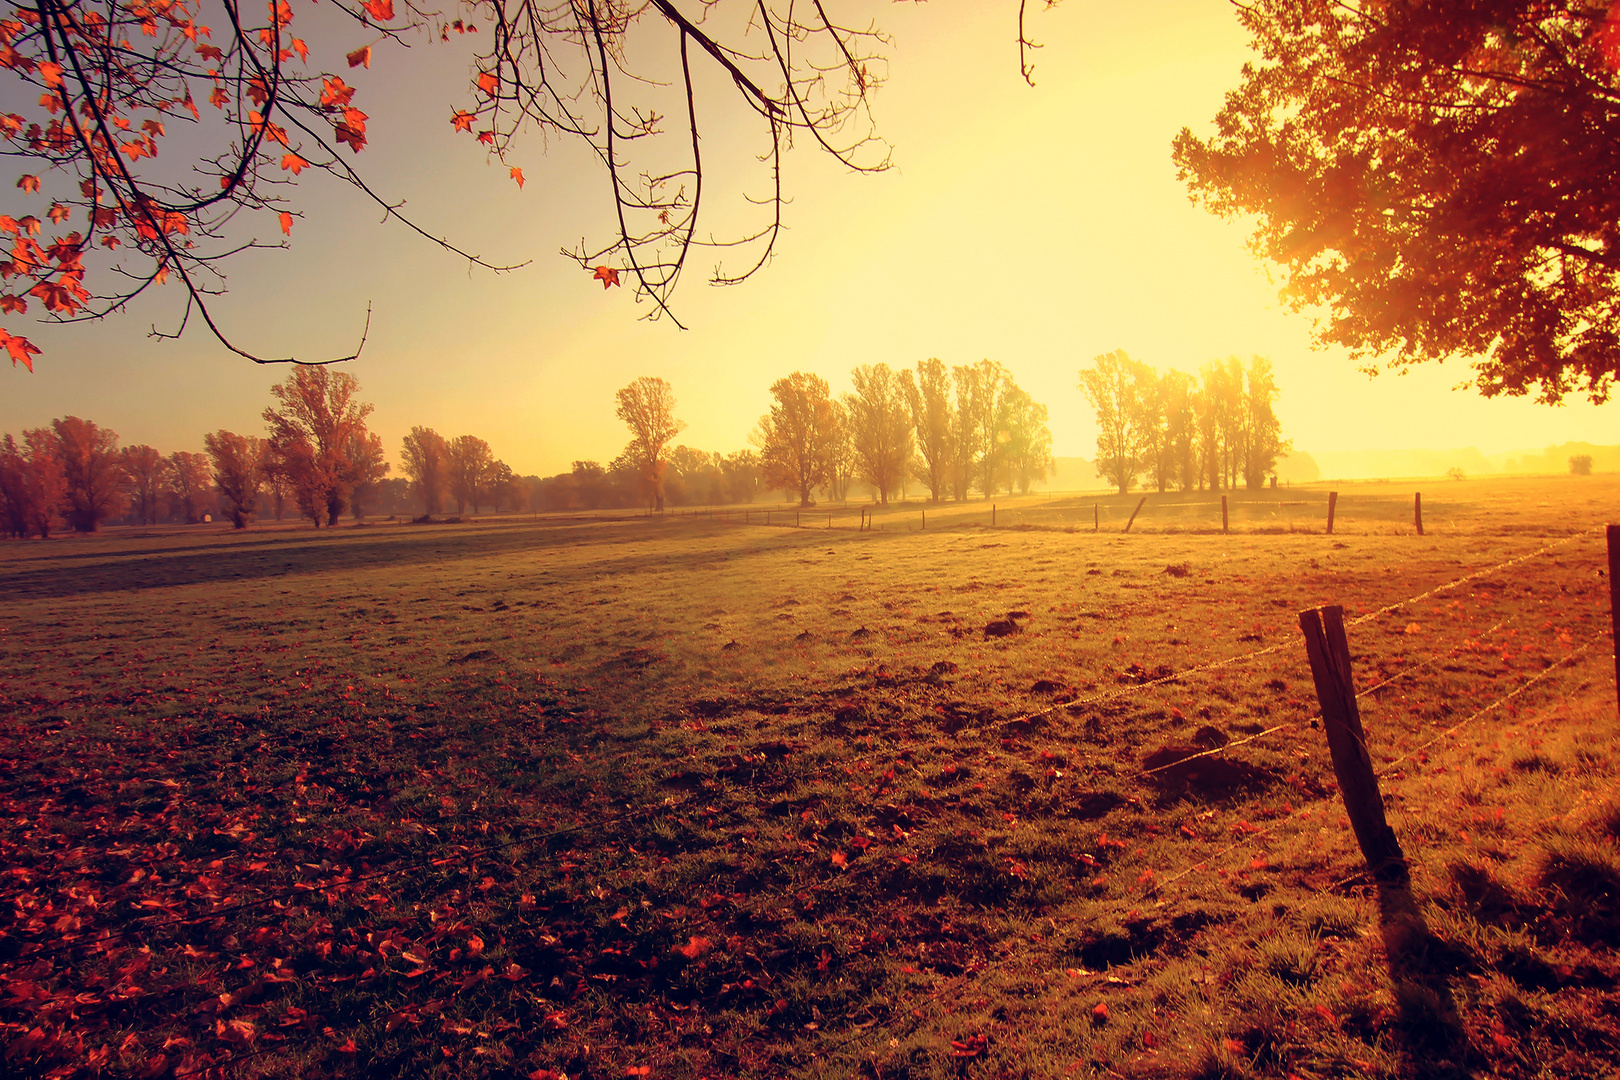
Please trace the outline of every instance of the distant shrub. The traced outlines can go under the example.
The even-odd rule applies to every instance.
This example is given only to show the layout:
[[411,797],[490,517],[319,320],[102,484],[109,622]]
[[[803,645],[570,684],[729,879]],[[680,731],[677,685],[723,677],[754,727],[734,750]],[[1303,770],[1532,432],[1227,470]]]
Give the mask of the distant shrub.
[[1571,456],[1568,460],[1570,474],[1578,476],[1587,476],[1592,474],[1593,466],[1593,455],[1584,454]]
[[1452,480],[1457,481],[1462,481],[1466,479],[1466,475],[1463,469],[1459,467],[1452,467],[1447,472],[1447,477]]

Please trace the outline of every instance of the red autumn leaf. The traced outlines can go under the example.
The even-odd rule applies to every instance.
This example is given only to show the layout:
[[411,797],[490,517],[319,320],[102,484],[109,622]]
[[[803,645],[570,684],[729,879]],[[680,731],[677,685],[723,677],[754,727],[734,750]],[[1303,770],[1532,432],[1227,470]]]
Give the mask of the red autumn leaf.
[[707,938],[699,936],[691,936],[688,943],[683,946],[674,946],[672,950],[690,959],[696,959],[708,951],[712,945]]
[[291,43],[292,49],[298,53],[301,60],[307,61],[308,55],[308,48],[306,43],[301,39],[293,38]]
[[543,1030],[555,1032],[565,1030],[569,1025],[569,1019],[566,1011],[557,1011],[546,1014],[541,1025]]
[[837,868],[842,869],[846,868],[848,863],[848,857],[842,850],[833,852],[830,859],[831,864]]
[[333,76],[329,78],[323,78],[323,85],[320,100],[321,106],[325,108],[336,108],[347,107],[356,91],[355,87],[349,86],[338,76]]
[[296,153],[288,153],[281,159],[281,168],[296,175],[300,174],[303,169],[308,166],[309,162]]
[[363,8],[375,19],[381,22],[391,21],[394,17],[393,0],[367,0]]
[[510,168],[510,175],[516,182],[521,189],[525,183],[522,168],[514,166]]
[[216,1021],[215,1032],[216,1036],[227,1041],[246,1046],[255,1041],[259,1034],[254,1024],[246,1020],[236,1019],[227,1021],[222,1020]]
[[11,358],[14,368],[19,362],[31,372],[33,371],[31,356],[40,354],[40,350],[25,338],[7,333],[4,328],[0,328],[0,347],[4,347]]
[[1235,1039],[1229,1038],[1222,1039],[1222,1048],[1235,1055],[1242,1055],[1247,1053],[1247,1048],[1243,1043]]
[[284,235],[290,235],[293,221],[292,215],[288,212],[281,212],[279,216],[280,225]]
[[61,87],[62,83],[61,75],[62,69],[61,65],[53,62],[43,62],[38,65],[38,72],[45,84],[51,87]]
[[40,181],[38,177],[34,175],[22,175],[15,186],[27,193],[33,193],[38,191],[40,187]]
[[981,1034],[974,1034],[959,1040],[951,1040],[951,1058],[964,1059],[977,1057],[985,1052],[987,1048],[987,1038]]
[[473,114],[469,113],[464,110],[458,110],[451,116],[451,121],[455,130],[460,131],[471,131],[472,124],[476,118]]
[[495,134],[493,130],[486,130],[478,133],[477,140],[481,143],[488,145],[493,145],[495,138]]
[[1106,1021],[1109,1016],[1109,1011],[1105,1002],[1099,1002],[1092,1011],[1093,1021]]
[[594,270],[593,279],[602,281],[604,290],[611,286],[620,285],[619,276],[617,269],[605,266],[596,266]]
[[480,90],[487,96],[495,96],[499,87],[499,77],[496,73],[481,72],[477,80],[477,84]]
[[371,46],[366,46],[345,55],[350,68],[362,66],[369,69],[371,58]]
[[68,219],[71,215],[71,210],[68,206],[58,203],[54,203],[50,209],[48,215],[54,223],[60,223]]
[[20,297],[8,294],[0,294],[0,312],[25,314],[27,310],[27,301]]

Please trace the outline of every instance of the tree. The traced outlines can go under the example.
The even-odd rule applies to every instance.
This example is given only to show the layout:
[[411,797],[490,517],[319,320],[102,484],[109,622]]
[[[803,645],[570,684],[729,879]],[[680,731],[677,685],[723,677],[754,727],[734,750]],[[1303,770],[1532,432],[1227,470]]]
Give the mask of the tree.
[[480,496],[487,488],[495,460],[488,442],[470,435],[464,435],[451,440],[448,446],[448,473],[450,493],[457,503],[459,513],[464,513],[469,504],[477,513]]
[[799,494],[801,508],[814,505],[811,496],[815,489],[829,482],[831,472],[828,450],[836,435],[836,420],[826,381],[813,373],[795,372],[772,383],[770,389],[774,402],[769,413],[761,418],[752,439],[760,450],[760,464],[767,487],[795,491]]
[[857,366],[852,372],[854,392],[843,397],[856,476],[873,487],[883,505],[887,505],[889,494],[897,489],[913,454],[912,426],[903,382],[885,363]]
[[1013,385],[1009,374],[1000,363],[985,359],[976,364],[952,368],[957,390],[958,434],[962,464],[972,482],[977,483],[985,499],[993,495],[1005,447],[1007,432],[1005,410],[1008,390]]
[[98,531],[101,522],[122,512],[126,504],[122,489],[125,476],[116,433],[74,415],[52,421],[56,455],[61,465],[65,484],[65,515],[70,526],[77,532],[86,533]]
[[346,453],[349,462],[348,475],[351,486],[348,501],[352,516],[357,520],[362,519],[380,494],[379,484],[391,469],[380,435],[364,430],[351,432]]
[[730,500],[736,502],[753,502],[759,491],[763,480],[759,456],[750,450],[741,450],[726,456],[721,463],[721,468]]
[[448,477],[448,445],[442,436],[430,428],[416,426],[404,437],[402,458],[405,472],[410,481],[413,493],[422,501],[423,514],[430,517],[442,510],[442,500]]
[[513,470],[504,461],[496,460],[489,470],[489,481],[487,490],[491,500],[493,510],[499,514],[503,506],[510,510],[521,510],[522,489]]
[[1593,455],[1587,454],[1569,456],[1568,463],[1570,474],[1576,476],[1591,476],[1593,469]]
[[151,446],[142,444],[124,448],[122,452],[124,470],[131,493],[134,497],[135,509],[142,525],[154,524],[158,521],[159,495],[163,489],[168,468],[167,462],[161,453]]
[[937,504],[950,488],[950,477],[954,469],[956,454],[949,377],[944,364],[935,357],[917,363],[915,376],[908,370],[902,372],[900,378],[915,436],[917,455],[912,465],[912,474],[930,490],[930,502]]
[[254,516],[262,480],[263,440],[252,436],[244,436],[223,429],[204,435],[204,444],[212,464],[213,481],[224,499],[235,529],[244,529]]
[[1609,5],[1572,0],[1455,4],[1395,0],[1377,4],[1300,4],[1292,0],[1256,0],[1237,9],[1263,61],[1248,65],[1206,139],[1183,129],[1173,147],[1180,175],[1207,208],[1225,217],[1256,218],[1252,247],[1285,268],[1284,296],[1294,307],[1319,310],[1318,340],[1345,347],[1366,364],[1387,353],[1391,367],[1471,356],[1477,385],[1485,395],[1534,393],[1546,403],[1576,392],[1606,401],[1620,363],[1620,188],[1614,184],[1620,140],[1620,11]]
[[822,434],[822,449],[826,462],[826,476],[825,487],[829,500],[840,501],[847,500],[849,486],[855,474],[855,459],[847,412],[843,403],[836,399],[829,399],[830,418]]
[[1034,482],[1045,479],[1053,465],[1047,406],[1034,401],[1028,393],[1015,385],[1010,385],[1006,393],[1003,411],[1006,437],[1002,445],[1003,466],[1007,473],[1009,490],[1015,487],[1022,494],[1027,494]]
[[1080,387],[1096,412],[1098,428],[1096,469],[1099,476],[1116,486],[1119,494],[1127,494],[1146,465],[1146,452],[1152,443],[1152,430],[1155,424],[1151,410],[1155,373],[1149,365],[1131,359],[1123,349],[1095,356],[1092,368],[1080,370]]
[[630,428],[632,438],[623,455],[639,472],[643,489],[657,510],[662,511],[664,506],[662,453],[670,440],[687,426],[674,418],[674,396],[670,384],[662,378],[643,376],[616,392],[616,416]]
[[0,511],[3,515],[5,531],[20,538],[34,534],[47,539],[57,520],[66,495],[66,476],[58,453],[55,433],[48,429],[37,428],[24,431],[21,445],[8,433],[0,443]]
[[[407,46],[420,36],[470,45],[471,95],[447,120],[502,162],[521,187],[517,133],[527,128],[584,142],[599,162],[616,226],[605,243],[567,253],[607,285],[623,271],[662,314],[693,249],[741,248],[741,269],[715,271],[715,283],[741,281],[765,263],[782,226],[781,157],[796,133],[854,170],[881,171],[889,162],[872,129],[867,97],[880,81],[882,32],[832,23],[820,3],[797,7],[788,0],[705,3],[691,19],[675,2],[472,0],[443,16],[410,0],[368,0],[338,7],[334,22],[311,29],[316,54],[346,53],[349,69],[369,67],[373,50]],[[363,94],[338,74],[313,68],[291,4],[276,0],[259,23],[242,6],[195,0],[111,0],[92,14],[64,0],[40,0],[3,24],[4,99],[25,111],[8,114],[1,132],[34,168],[21,189],[49,206],[51,221],[72,232],[52,230],[19,266],[22,280],[3,308],[21,313],[32,296],[55,318],[101,316],[148,288],[174,278],[187,299],[178,334],[193,312],[230,351],[268,363],[230,340],[207,301],[223,287],[223,262],[237,250],[262,244],[252,231],[291,235],[296,213],[285,186],[305,170],[323,171],[354,185],[386,213],[433,239],[363,178],[352,160],[369,142]],[[701,240],[697,222],[706,196],[704,147],[729,156],[720,171],[761,156],[767,188],[736,233]],[[99,245],[125,253],[109,291],[91,292],[82,256]],[[699,135],[714,115],[739,111],[754,122],[755,139],[704,143]],[[14,361],[29,364],[37,349],[22,336],[0,333]],[[195,130],[160,160],[168,126],[182,122]]]
[[272,386],[271,392],[282,407],[268,406],[263,415],[269,427],[268,441],[272,462],[271,473],[284,479],[301,510],[318,527],[322,524],[335,525],[355,484],[369,464],[355,455],[364,448],[365,420],[374,407],[356,400],[360,386],[353,376],[318,366],[297,366],[285,382]]
[[1274,471],[1277,458],[1289,448],[1291,443],[1281,438],[1281,424],[1274,411],[1273,402],[1279,392],[1275,384],[1270,360],[1254,355],[1244,370],[1246,385],[1243,400],[1242,442],[1243,450],[1242,475],[1249,491],[1264,488],[1266,476]]
[[206,455],[187,451],[176,451],[167,458],[167,476],[175,515],[189,524],[198,522],[204,514],[209,512],[206,508],[210,502],[211,464]]
[[1198,486],[1195,449],[1197,437],[1195,403],[1195,379],[1190,373],[1171,368],[1159,375],[1156,387],[1157,413],[1160,429],[1156,444],[1156,455],[1152,467],[1152,475],[1159,491],[1164,492],[1170,484],[1175,484],[1184,492]]

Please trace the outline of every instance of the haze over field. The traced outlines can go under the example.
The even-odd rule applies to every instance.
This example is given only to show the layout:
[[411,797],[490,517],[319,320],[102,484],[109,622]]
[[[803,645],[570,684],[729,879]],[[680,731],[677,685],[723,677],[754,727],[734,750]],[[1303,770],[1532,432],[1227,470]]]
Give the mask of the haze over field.
[[[507,276],[478,272],[379,216],[340,185],[305,176],[289,252],[252,252],[237,262],[219,313],[235,334],[265,349],[331,354],[352,347],[368,303],[374,305],[371,340],[352,370],[377,408],[372,424],[397,466],[401,438],[413,425],[479,433],[518,473],[550,475],[579,459],[610,460],[624,444],[613,391],[643,374],[669,379],[688,427],[679,441],[710,450],[738,450],[767,406],[770,381],[798,368],[819,373],[841,392],[855,363],[999,360],[1050,410],[1055,455],[1094,457],[1096,428],[1075,376],[1095,355],[1119,348],[1152,365],[1190,370],[1224,355],[1267,355],[1276,368],[1282,429],[1331,476],[1416,474],[1425,458],[1344,459],[1348,451],[1473,448],[1489,463],[1564,441],[1615,442],[1612,408],[1573,402],[1557,409],[1451,389],[1468,374],[1457,364],[1369,380],[1337,351],[1311,351],[1306,319],[1279,308],[1275,286],[1245,249],[1246,224],[1220,222],[1191,204],[1170,160],[1170,140],[1183,125],[1204,132],[1251,53],[1228,6],[1179,0],[1123,5],[1071,4],[1032,16],[1036,88],[1020,81],[1011,10],[973,0],[936,0],[877,12],[895,38],[888,80],[874,101],[881,132],[894,144],[896,169],[878,176],[852,175],[806,152],[788,158],[789,230],[764,274],[733,290],[710,290],[693,276],[674,300],[690,331],[645,321],[625,290],[607,291],[555,252],[605,228],[603,184],[579,149],[529,140],[513,159],[530,177],[521,190],[444,123],[413,127],[414,114],[438,116],[465,91],[465,57],[449,48],[378,49],[372,68],[353,75],[371,115],[371,144],[363,158],[390,198],[404,198],[428,226],[495,260],[535,262]],[[171,287],[103,324],[27,329],[48,350],[35,372],[5,371],[0,431],[18,431],[70,414],[94,418],[131,443],[192,452],[206,430],[257,431],[270,386],[285,374],[231,358],[200,333],[172,343],[147,339],[148,326],[172,327],[180,299]],[[737,145],[740,128],[705,133],[717,152]]]

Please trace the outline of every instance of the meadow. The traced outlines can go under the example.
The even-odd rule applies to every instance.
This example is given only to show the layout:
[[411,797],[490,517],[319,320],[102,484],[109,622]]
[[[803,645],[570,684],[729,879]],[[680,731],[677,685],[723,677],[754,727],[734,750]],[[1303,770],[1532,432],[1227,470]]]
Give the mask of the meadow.
[[[973,504],[878,508],[864,531],[856,507],[721,513],[558,515],[422,525],[154,529],[0,545],[0,1024],[12,1073],[55,1076],[924,1077],[1602,1077],[1620,1070],[1620,743],[1602,525],[1620,496],[1620,476],[1431,482],[1416,536],[1409,483],[1342,485],[1331,535],[1325,534],[1327,487],[1233,494],[1224,534],[1217,495],[1153,495],[1125,534],[1139,496],[1036,496]],[[1409,889],[1368,878],[1336,793],[1296,614],[1327,603],[1344,606],[1369,749],[1412,874]]]

